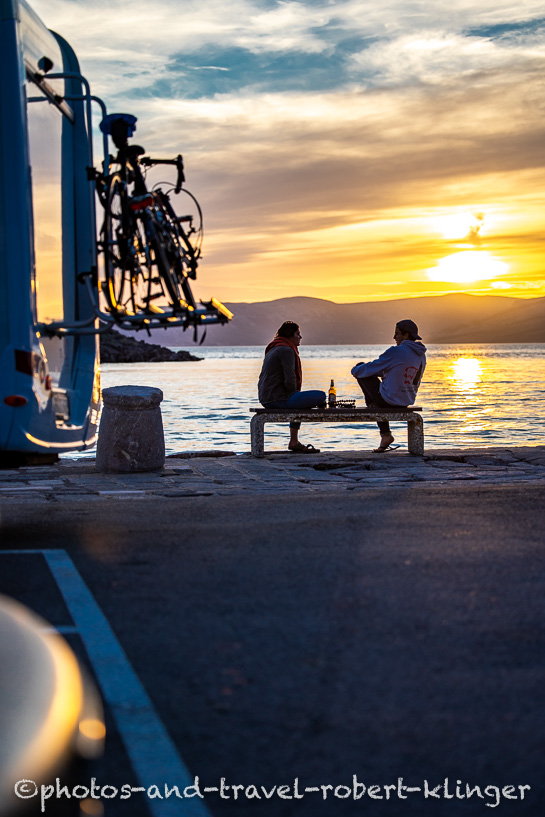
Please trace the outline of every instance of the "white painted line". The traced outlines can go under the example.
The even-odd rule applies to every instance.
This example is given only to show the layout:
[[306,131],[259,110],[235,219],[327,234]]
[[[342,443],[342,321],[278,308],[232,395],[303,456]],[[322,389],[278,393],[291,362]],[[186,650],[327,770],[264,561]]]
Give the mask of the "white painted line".
[[[105,699],[111,711],[140,786],[147,788],[155,784],[161,788],[166,783],[169,787],[178,786],[180,791],[193,784],[193,780],[159,718],[148,695],[139,680],[109,624],[67,553],[62,550],[24,550],[20,551],[2,551],[7,554],[43,554],[56,581],[85,647]],[[202,801],[197,798],[182,800],[172,795],[168,800],[146,799],[146,804],[153,817],[211,817]]]

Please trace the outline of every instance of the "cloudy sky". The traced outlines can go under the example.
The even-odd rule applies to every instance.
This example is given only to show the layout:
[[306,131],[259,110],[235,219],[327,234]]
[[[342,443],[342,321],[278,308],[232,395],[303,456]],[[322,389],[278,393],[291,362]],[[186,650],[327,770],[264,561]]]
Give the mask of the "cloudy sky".
[[201,297],[213,295],[225,301],[256,301],[303,294],[343,302],[460,292],[531,297],[545,295],[545,271],[543,267],[545,124],[544,97],[545,17],[542,0],[381,0],[230,0],[30,0],[44,22],[71,42],[94,92],[105,100],[110,111],[126,111],[138,116],[138,140],[152,156],[184,154],[188,185],[204,209],[206,236],[197,290]]

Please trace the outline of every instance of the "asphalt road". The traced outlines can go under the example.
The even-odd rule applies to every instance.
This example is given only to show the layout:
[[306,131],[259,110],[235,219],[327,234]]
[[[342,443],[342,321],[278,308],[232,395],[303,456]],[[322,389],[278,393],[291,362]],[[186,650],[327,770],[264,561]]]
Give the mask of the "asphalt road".
[[[543,484],[492,486],[459,483],[447,485],[404,485],[349,494],[292,495],[121,499],[68,497],[64,502],[0,504],[1,549],[66,549],[113,629],[192,775],[198,775],[203,786],[236,785],[257,788],[212,794],[205,799],[210,813],[219,817],[325,817],[362,814],[401,817],[470,817],[489,814],[538,817],[545,810],[545,509]],[[5,556],[0,565],[0,592],[10,592],[56,622],[67,613],[38,556]],[[115,785],[132,772],[112,722],[111,743],[100,773]],[[148,816],[145,801],[106,802],[105,815]],[[359,782],[380,787],[353,800],[354,774]],[[285,784],[291,788],[268,799],[262,790]],[[299,779],[299,789],[319,788],[294,799],[293,780]],[[398,779],[421,792],[398,791]],[[466,784],[481,791],[466,798]]]

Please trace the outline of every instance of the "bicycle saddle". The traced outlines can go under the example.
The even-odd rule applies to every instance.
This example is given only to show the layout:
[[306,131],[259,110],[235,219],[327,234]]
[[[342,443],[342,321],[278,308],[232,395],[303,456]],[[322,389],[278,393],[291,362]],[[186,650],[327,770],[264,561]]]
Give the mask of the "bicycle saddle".
[[130,160],[142,155],[146,152],[144,148],[138,145],[131,145],[126,147],[123,151],[124,156]]
[[100,124],[100,130],[104,133],[111,136],[114,143],[118,149],[126,146],[128,138],[133,135],[136,129],[137,118],[133,115],[120,113],[122,114],[110,114],[103,118]]

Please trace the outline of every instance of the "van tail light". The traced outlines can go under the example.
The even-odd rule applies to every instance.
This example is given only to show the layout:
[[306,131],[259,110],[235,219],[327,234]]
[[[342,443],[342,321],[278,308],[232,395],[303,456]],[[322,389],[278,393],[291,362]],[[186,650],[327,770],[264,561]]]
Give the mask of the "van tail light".
[[26,405],[28,401],[26,397],[19,395],[10,395],[4,398],[4,403],[11,407],[21,407]]

